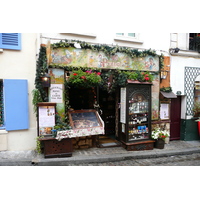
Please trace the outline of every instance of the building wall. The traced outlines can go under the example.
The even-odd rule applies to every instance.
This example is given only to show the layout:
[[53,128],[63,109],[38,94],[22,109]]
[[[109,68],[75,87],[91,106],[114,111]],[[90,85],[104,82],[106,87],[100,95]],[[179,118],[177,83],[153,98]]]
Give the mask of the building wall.
[[[42,43],[46,44],[48,39],[46,38],[51,38],[51,43],[61,41],[59,40],[52,40],[55,39],[67,39],[72,40],[70,39],[84,41],[90,43],[108,44],[111,45],[111,44],[116,45],[130,47],[135,48],[148,49],[163,50],[163,54],[169,55],[168,53],[170,42],[170,35],[169,33],[155,34],[155,32],[151,33],[148,32],[144,33],[136,33],[136,39],[132,39],[125,37],[116,36],[116,33],[108,32],[102,32],[98,33],[92,33],[87,36],[79,34],[61,33],[43,33],[40,35],[44,38],[41,39]],[[125,40],[120,40],[122,39],[127,39]]]
[[[171,85],[174,93],[176,94],[177,91],[181,91],[182,98],[181,107],[181,140],[198,140],[199,138],[197,130],[197,124],[194,119],[192,113],[192,107],[194,100],[194,96],[193,92],[195,76],[200,73],[200,54],[197,52],[189,50],[189,33],[179,33],[177,34],[171,34],[171,44],[170,48],[178,47],[180,49],[178,53],[172,53],[171,56],[171,77],[170,75]],[[192,70],[187,70],[186,74],[186,68],[190,69]],[[187,87],[189,87],[189,93]]]
[[1,146],[0,150],[8,150],[12,151],[17,150],[28,150],[35,149],[36,145],[36,141],[35,138],[37,137],[36,120],[35,114],[33,113],[32,98],[32,91],[34,88],[35,75],[36,65],[36,58],[37,60],[36,54],[38,51],[38,38],[39,40],[38,34],[34,33],[21,33],[21,39],[22,49],[18,51],[12,50],[3,49],[0,54],[0,79],[24,79],[28,80],[28,91],[29,97],[28,95],[29,111],[29,123],[30,121],[29,129],[25,130],[14,131],[10,131],[0,130],[0,142]]

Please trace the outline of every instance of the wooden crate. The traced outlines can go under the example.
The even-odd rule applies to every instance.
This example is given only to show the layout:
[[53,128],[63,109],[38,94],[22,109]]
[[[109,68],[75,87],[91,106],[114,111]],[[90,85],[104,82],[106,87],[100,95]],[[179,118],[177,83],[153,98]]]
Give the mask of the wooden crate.
[[50,158],[67,157],[71,157],[72,155],[73,149],[72,142],[71,138],[61,139],[63,140],[59,141],[53,138],[41,138],[40,141],[42,141],[44,146],[44,157],[46,158]]

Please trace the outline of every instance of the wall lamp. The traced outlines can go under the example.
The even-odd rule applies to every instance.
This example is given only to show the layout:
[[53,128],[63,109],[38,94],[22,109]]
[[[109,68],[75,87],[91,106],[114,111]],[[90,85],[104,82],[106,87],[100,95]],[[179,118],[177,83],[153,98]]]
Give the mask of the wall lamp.
[[161,73],[161,79],[166,79],[169,71],[167,70],[162,70]]
[[50,87],[50,77],[47,73],[45,74],[41,77],[40,76],[41,83],[43,87]]

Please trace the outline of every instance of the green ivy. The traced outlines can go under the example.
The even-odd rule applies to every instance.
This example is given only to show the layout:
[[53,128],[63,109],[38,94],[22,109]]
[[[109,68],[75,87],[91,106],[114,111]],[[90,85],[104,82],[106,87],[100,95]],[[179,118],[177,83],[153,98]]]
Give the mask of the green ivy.
[[172,92],[172,88],[170,87],[164,87],[160,88],[160,91],[165,92],[169,92],[167,93]]

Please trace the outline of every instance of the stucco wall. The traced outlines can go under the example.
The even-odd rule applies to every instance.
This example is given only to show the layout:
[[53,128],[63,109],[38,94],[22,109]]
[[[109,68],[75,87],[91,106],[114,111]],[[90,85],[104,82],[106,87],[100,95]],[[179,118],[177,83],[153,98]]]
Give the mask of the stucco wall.
[[[2,129],[0,135],[0,140],[3,139],[7,142],[6,147],[7,145],[7,150],[25,150],[34,149],[36,146],[36,142],[35,138],[37,137],[36,121],[35,114],[33,114],[32,97],[32,93],[31,93],[34,88],[35,73],[36,67],[36,54],[38,51],[38,34],[34,33],[22,33],[21,36],[22,49],[18,51],[12,50],[3,49],[3,52],[0,53],[0,79],[24,79],[28,80],[28,89],[29,97],[28,95],[29,107],[29,119],[30,125],[28,130],[12,131],[7,132],[9,133],[3,133]],[[6,134],[7,139],[4,138]]]

